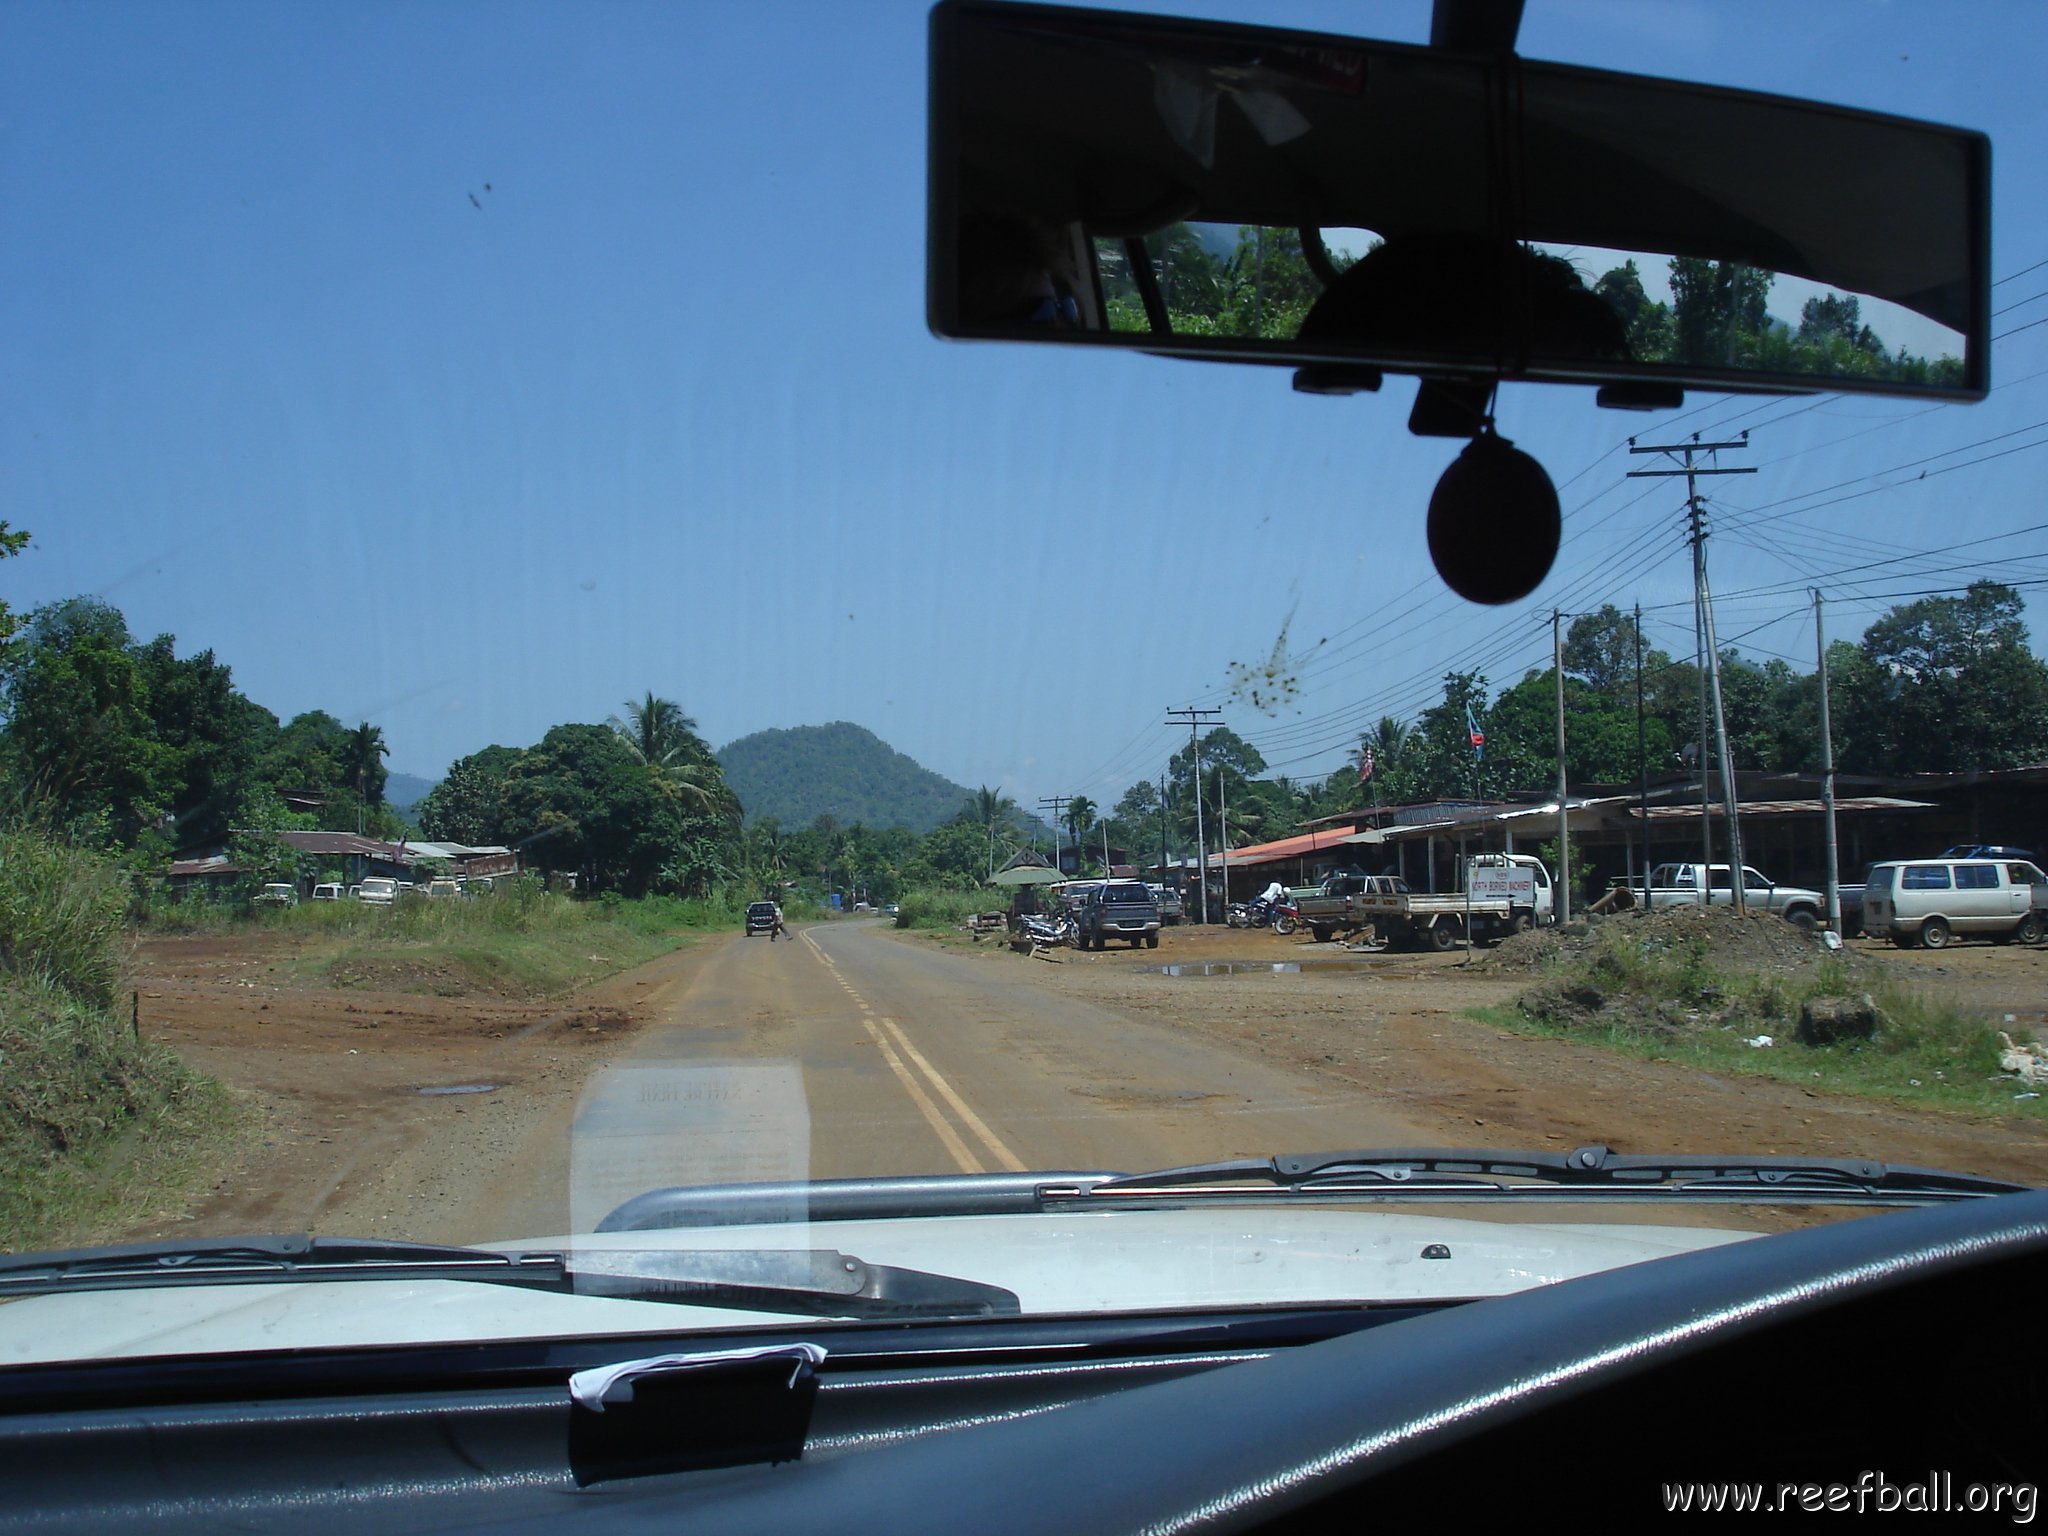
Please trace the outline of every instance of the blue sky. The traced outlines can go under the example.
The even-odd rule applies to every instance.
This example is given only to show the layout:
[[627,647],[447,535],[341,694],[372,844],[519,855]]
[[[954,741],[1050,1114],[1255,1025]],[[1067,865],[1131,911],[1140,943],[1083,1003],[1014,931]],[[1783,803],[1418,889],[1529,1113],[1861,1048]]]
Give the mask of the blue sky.
[[[1422,542],[1427,496],[1456,445],[1407,435],[1408,384],[1347,401],[1294,396],[1282,371],[935,341],[923,324],[925,17],[921,5],[12,3],[0,18],[0,477],[8,519],[37,538],[0,576],[16,607],[93,592],[123,608],[134,631],[216,651],[248,693],[283,716],[314,707],[383,725],[395,768],[436,776],[459,754],[605,715],[648,689],[681,700],[714,744],[766,727],[852,719],[956,781],[1109,801],[1182,742],[1165,709],[1210,704],[1288,773],[1329,772],[1365,722],[1426,707],[1447,668],[1480,666],[1497,686],[1548,660],[1550,606],[1646,605],[1654,644],[1691,645],[1678,491],[1626,479],[1626,435],[1751,428],[1756,475],[1721,482],[1710,556],[1724,641],[1810,663],[1805,585],[1827,576],[1831,633],[1854,637],[1895,592],[2048,569],[2048,327],[1996,343],[1993,397],[1982,405],[1701,398],[1659,417],[1596,411],[1587,390],[1523,387],[1503,392],[1501,429],[1544,461],[1563,492],[1567,542],[1553,576],[1522,606],[1479,611],[1441,590]],[[2048,17],[2037,4],[1639,4],[1632,0],[1529,0],[1524,54],[1812,96],[1981,128],[1993,137],[1997,331],[2047,317],[2048,217],[2040,194]],[[1274,0],[1259,21],[1423,41],[1428,6]],[[1231,697],[1229,664],[1263,660],[1288,616],[1301,690],[1277,716]]]

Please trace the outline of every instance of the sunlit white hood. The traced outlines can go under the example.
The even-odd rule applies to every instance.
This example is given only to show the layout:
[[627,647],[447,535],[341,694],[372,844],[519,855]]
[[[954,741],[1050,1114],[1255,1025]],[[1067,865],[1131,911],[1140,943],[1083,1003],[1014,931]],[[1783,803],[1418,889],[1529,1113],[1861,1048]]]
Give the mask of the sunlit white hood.
[[[1506,1222],[1333,1209],[1285,1210],[1236,1205],[1194,1209],[938,1217],[686,1229],[489,1245],[506,1252],[576,1249],[581,1253],[751,1249],[832,1249],[875,1263],[966,1278],[1014,1291],[1026,1315],[1132,1313],[1492,1296],[1742,1239],[1754,1234],[1706,1228]],[[545,1292],[500,1284],[435,1279],[164,1286],[29,1296],[0,1306],[0,1366],[58,1360],[770,1327],[834,1326],[791,1315]]]

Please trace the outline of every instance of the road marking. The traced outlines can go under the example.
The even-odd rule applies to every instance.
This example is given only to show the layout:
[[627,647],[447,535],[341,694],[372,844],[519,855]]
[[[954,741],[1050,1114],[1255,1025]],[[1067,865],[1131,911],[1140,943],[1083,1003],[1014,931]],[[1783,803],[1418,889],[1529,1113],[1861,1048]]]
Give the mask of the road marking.
[[[1026,1171],[1026,1165],[975,1112],[947,1080],[911,1042],[906,1032],[893,1019],[881,1017],[879,1030],[872,1009],[807,932],[802,937],[856,1003],[862,1014],[861,1022],[889,1065],[964,1171],[975,1174],[986,1171],[924,1090],[925,1082],[940,1095],[999,1165],[1013,1172]],[[906,1055],[925,1081],[920,1083],[903,1061]]]
[[946,1120],[942,1113],[871,1020],[863,1019],[863,1025],[874,1039],[887,1064],[897,1077],[963,1172],[976,1175],[986,1171]]
[[880,1022],[914,1064],[924,1073],[931,1084],[1001,1165],[1011,1172],[1024,1172],[1026,1166],[996,1135],[910,1041],[907,1035],[894,1020],[883,1016]]

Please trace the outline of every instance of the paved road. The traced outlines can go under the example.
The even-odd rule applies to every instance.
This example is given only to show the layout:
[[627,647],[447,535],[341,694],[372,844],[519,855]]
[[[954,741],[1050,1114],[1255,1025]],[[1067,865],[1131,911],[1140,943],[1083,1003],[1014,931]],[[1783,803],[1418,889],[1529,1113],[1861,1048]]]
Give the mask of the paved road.
[[[1382,1101],[1258,1061],[1168,1025],[1099,1007],[1049,988],[1042,968],[960,956],[893,939],[875,923],[813,926],[791,942],[736,939],[685,959],[680,977],[650,1000],[656,1014],[632,1049],[586,1083],[580,1107],[565,1095],[493,1133],[472,1120],[468,1139],[412,1149],[387,1183],[416,1193],[391,1218],[443,1240],[475,1241],[585,1230],[623,1197],[660,1185],[857,1176],[1099,1168],[1136,1169],[1272,1152],[1433,1143],[1441,1137],[1384,1109]],[[357,1229],[383,1220],[363,1207],[336,1217]]]
[[[866,924],[813,927],[789,944],[755,940],[727,945],[708,961],[663,1025],[650,1031],[607,1091],[642,1147],[606,1171],[606,1118],[587,1102],[579,1123],[577,1183],[587,1196],[577,1215],[638,1180],[876,1175],[1089,1168],[1136,1169],[1243,1154],[1427,1141],[1422,1130],[1365,1101],[1177,1031],[1050,991],[1037,967],[997,965],[900,942]],[[649,1165],[646,1142],[663,1146]]]

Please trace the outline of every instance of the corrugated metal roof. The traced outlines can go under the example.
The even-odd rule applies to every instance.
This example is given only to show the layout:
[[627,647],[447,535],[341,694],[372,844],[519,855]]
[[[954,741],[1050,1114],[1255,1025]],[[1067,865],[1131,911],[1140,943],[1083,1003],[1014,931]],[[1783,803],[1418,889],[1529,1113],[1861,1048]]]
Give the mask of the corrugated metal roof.
[[[1338,846],[1348,840],[1356,829],[1352,826],[1339,826],[1266,843],[1228,850],[1227,863],[1230,868],[1275,862]],[[1223,868],[1225,855],[1211,855],[1209,861],[1211,868]]]
[[[1861,813],[1906,812],[1937,809],[1933,803],[1891,797],[1869,796],[1865,797],[1837,797],[1836,812]],[[1820,798],[1761,801],[1741,801],[1737,807],[1743,817],[1769,816],[1820,815],[1826,807]],[[1699,818],[1700,808],[1697,803],[1650,806],[1647,813],[1651,820]],[[1723,815],[1723,808],[1717,799],[1712,808],[1713,815]],[[1640,809],[1629,807],[1629,814],[1637,819],[1641,817]]]
[[223,856],[197,859],[174,860],[169,867],[169,875],[175,878],[224,876],[242,873],[242,868],[228,860]]

